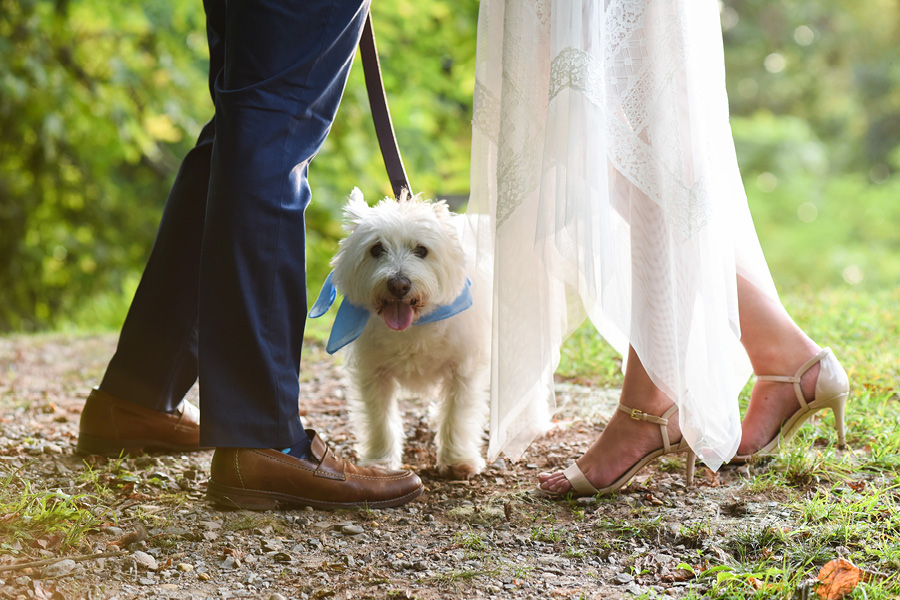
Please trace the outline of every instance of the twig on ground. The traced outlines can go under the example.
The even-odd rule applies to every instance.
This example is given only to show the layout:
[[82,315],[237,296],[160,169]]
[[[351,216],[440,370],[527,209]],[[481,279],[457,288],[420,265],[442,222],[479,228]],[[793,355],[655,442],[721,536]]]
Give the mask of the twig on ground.
[[118,557],[129,553],[126,551],[112,551],[101,553],[80,555],[74,556],[66,556],[10,565],[0,566],[0,572],[18,570],[49,565],[65,560],[72,560],[75,562],[81,562],[103,558]]

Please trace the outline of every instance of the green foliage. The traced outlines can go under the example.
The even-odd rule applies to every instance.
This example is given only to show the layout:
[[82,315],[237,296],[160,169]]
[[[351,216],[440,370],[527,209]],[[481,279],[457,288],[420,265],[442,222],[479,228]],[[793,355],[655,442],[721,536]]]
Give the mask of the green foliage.
[[121,292],[130,272],[145,260],[172,177],[199,126],[201,113],[209,114],[211,103],[204,95],[205,38],[192,33],[204,31],[200,3],[105,3],[94,0],[66,1],[0,0],[0,330],[32,330],[57,323],[101,290]]

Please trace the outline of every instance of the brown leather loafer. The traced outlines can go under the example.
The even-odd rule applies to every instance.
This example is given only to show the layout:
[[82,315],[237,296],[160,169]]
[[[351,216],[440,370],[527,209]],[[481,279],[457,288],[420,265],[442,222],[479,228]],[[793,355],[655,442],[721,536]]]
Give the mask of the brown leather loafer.
[[358,507],[383,508],[401,505],[419,496],[424,488],[418,476],[411,471],[364,468],[344,461],[335,455],[314,431],[306,430],[312,441],[310,459],[299,459],[272,449],[217,448],[211,462],[211,476],[207,490],[207,499],[222,507],[258,510],[304,506],[326,509]]
[[199,410],[186,401],[182,402],[177,412],[172,414],[152,410],[138,404],[117,398],[95,387],[89,394],[81,414],[76,452],[83,455],[98,455],[112,457],[154,449],[181,451],[199,451]]

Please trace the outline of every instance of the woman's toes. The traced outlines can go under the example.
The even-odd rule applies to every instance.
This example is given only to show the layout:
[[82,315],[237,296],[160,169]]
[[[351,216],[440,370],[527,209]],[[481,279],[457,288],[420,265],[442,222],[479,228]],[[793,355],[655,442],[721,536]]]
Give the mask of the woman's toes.
[[557,472],[552,474],[545,473],[539,474],[540,487],[546,491],[557,492],[562,492],[571,487],[562,472]]

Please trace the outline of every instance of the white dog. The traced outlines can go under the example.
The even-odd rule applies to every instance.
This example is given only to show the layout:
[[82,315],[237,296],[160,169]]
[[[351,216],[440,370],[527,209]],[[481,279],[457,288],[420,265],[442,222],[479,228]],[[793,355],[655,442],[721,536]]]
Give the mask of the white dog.
[[417,393],[437,392],[436,434],[437,464],[441,475],[466,479],[482,471],[485,464],[481,451],[489,388],[490,312],[488,284],[478,274],[459,241],[463,217],[451,213],[443,202],[432,203],[415,198],[386,199],[369,208],[359,190],[354,188],[344,212],[345,237],[332,261],[333,271],[309,316],[321,316],[333,302],[335,288],[344,295],[329,342],[329,353],[349,343],[348,361],[357,395],[351,406],[351,418],[360,441],[359,450],[363,462],[395,468],[402,464],[404,431],[398,400],[403,391]]

